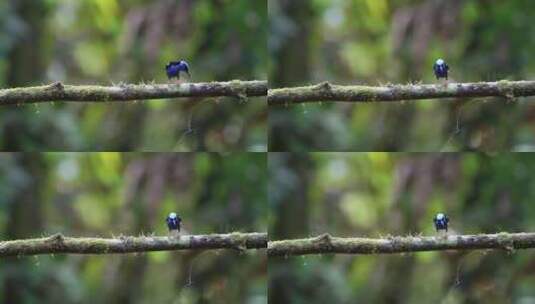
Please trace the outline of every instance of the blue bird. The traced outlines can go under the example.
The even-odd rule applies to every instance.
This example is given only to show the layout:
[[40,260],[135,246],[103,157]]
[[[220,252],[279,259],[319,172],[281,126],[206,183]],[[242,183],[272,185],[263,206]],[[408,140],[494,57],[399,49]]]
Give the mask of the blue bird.
[[180,72],[184,72],[189,76],[187,77],[191,77],[189,73],[189,66],[187,62],[183,60],[178,60],[180,61],[172,61],[168,63],[165,67],[168,79],[175,77],[179,80],[180,80]]
[[437,213],[433,220],[435,225],[436,231],[445,230],[447,233],[448,229],[448,226],[449,220],[448,216],[443,213]]
[[166,219],[167,225],[169,230],[169,234],[172,236],[178,236],[180,232],[181,224],[181,219],[175,212],[171,212]]
[[433,66],[434,73],[437,79],[444,78],[447,80],[448,80],[448,73],[449,67],[445,62],[443,59],[438,59]]

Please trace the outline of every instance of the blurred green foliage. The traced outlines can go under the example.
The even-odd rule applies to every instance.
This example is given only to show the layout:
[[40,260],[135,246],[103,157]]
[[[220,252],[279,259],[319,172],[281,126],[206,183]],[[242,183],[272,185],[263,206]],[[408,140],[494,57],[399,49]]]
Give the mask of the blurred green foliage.
[[[399,1],[377,0],[293,1],[275,0],[269,2],[270,10],[270,87],[283,87],[329,81],[340,84],[385,85],[391,83],[435,83],[432,66],[436,58],[444,58],[450,66],[450,82],[466,82],[531,79],[535,76],[535,61],[531,59],[535,46],[535,29],[532,25],[535,9],[535,1],[513,1],[409,0]],[[269,151],[460,151],[471,150],[499,151],[508,150],[535,150],[535,139],[532,128],[535,107],[531,104],[532,98],[524,98],[518,103],[508,103],[498,98],[427,100],[396,103],[350,104],[314,103],[288,107],[271,107],[269,118]]]
[[[0,87],[28,86],[57,81],[73,84],[168,83],[164,68],[167,62],[181,58],[189,61],[193,82],[234,80],[267,79],[267,6],[265,0],[253,1],[173,0],[157,1],[85,0],[81,1],[61,0],[8,0],[0,3],[0,72]],[[232,98],[206,98],[202,100],[189,99],[92,104],[45,103],[36,105],[1,107],[0,112],[0,149],[9,151],[94,150],[193,151],[263,151],[267,149],[267,106],[264,98],[252,98],[245,103]]]
[[[0,154],[0,236],[2,240],[37,237],[59,232],[69,236],[95,236],[108,237],[124,235],[167,235],[165,219],[169,212],[175,211],[183,218],[183,229],[192,234],[240,232],[267,232],[267,155],[256,153],[239,153],[225,156],[207,153],[188,154],[156,153],[143,154],[131,153],[51,153],[29,154]],[[210,250],[205,252],[155,252],[146,254],[89,256],[65,255],[5,258],[0,265],[0,297],[4,303],[267,303],[267,261],[264,251],[249,251],[241,255],[234,251]]]
[[[269,157],[269,203],[272,211],[270,225],[270,239],[301,238],[326,233],[343,237],[382,237],[414,234],[435,235],[432,219],[437,212],[444,212],[450,216],[450,234],[466,234],[535,231],[535,177],[532,173],[535,169],[535,156],[528,154],[506,154],[488,155],[467,153],[463,154],[343,153],[320,153],[300,154],[279,153]],[[364,256],[332,255],[279,258],[269,258],[270,283],[269,298],[277,303],[529,303],[535,296],[532,286],[535,281],[533,274],[533,251],[525,250],[512,253],[498,251],[448,252],[429,252],[413,254]]]

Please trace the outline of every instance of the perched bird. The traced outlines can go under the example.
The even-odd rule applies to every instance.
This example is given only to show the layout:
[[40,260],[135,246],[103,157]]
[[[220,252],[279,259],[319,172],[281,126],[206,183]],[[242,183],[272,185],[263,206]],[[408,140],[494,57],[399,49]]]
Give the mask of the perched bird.
[[178,60],[180,61],[172,61],[167,64],[165,68],[167,73],[168,79],[175,77],[179,80],[180,80],[180,72],[184,72],[189,76],[187,77],[191,77],[189,73],[189,66],[187,62],[183,60]]
[[434,73],[438,81],[441,78],[446,78],[444,79],[448,80],[448,73],[449,67],[445,62],[443,59],[438,59],[433,66]]
[[179,236],[180,232],[181,224],[181,219],[175,212],[171,212],[166,219],[167,224],[169,231],[169,235],[173,237],[175,237]]
[[438,232],[441,230],[445,230],[447,233],[448,229],[448,226],[449,220],[448,216],[443,213],[437,213],[433,220],[435,225],[436,231]]

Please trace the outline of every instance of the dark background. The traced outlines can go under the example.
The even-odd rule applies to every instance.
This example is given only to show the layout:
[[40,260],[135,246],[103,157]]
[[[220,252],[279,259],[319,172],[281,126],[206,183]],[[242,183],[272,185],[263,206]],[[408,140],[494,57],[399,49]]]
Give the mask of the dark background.
[[[168,83],[164,68],[167,62],[181,58],[189,62],[193,82],[267,79],[267,0],[180,0],[127,0],[87,0],[81,1],[59,0],[8,0],[0,2],[0,88],[40,85],[58,80],[70,84]],[[267,107],[265,98],[250,98],[245,104],[234,98],[217,98],[166,100],[89,104],[56,102],[22,106],[4,106],[0,108],[0,151],[133,151],[265,151],[267,147]]]
[[[341,237],[382,237],[415,234],[436,235],[432,219],[437,212],[445,212],[450,218],[449,234],[466,234],[535,231],[535,225],[535,156],[530,154],[498,154],[493,156],[469,153],[460,154],[392,153],[274,153],[269,155],[269,201],[271,213],[269,231],[271,240],[316,236],[325,233]],[[501,251],[443,251],[388,255],[314,255],[269,259],[269,299],[275,303],[529,303],[535,298],[535,256],[532,250],[519,250],[512,253]]]
[[[339,84],[385,85],[391,83],[436,83],[431,66],[437,58],[444,58],[450,66],[450,82],[472,82],[502,80],[529,80],[535,77],[535,62],[532,58],[535,51],[535,2],[527,0],[509,1],[463,0],[342,0],[338,1],[316,0],[269,0],[269,16],[270,88],[311,84],[327,81]],[[459,151],[474,150],[497,151],[512,150],[516,151],[535,150],[533,98],[521,98],[518,103],[506,104],[505,100],[496,98],[428,100],[373,104],[319,103],[269,108],[269,151]]]
[[[244,153],[227,156],[205,153],[158,154],[114,153],[27,153],[23,154],[0,154],[0,239],[5,240],[40,237],[58,233],[68,236],[99,237],[118,237],[122,235],[167,235],[166,216],[171,211],[177,212],[183,220],[184,229],[193,234],[244,232],[267,232],[267,189],[266,154]],[[167,252],[153,252],[145,254],[91,255],[44,255],[23,257],[3,258],[0,264],[0,302],[5,303],[267,303],[267,263],[265,250],[248,250],[244,255],[231,250],[209,250],[204,252],[189,251]]]

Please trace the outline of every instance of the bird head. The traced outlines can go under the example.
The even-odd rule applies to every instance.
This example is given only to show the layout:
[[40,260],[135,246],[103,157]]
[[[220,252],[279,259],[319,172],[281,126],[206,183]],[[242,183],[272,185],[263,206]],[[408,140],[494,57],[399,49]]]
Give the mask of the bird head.
[[448,216],[443,213],[437,213],[434,218],[433,220],[436,225],[446,225],[449,223],[449,219]]
[[190,76],[189,71],[189,67],[188,63],[184,60],[183,61],[182,59],[178,61],[179,70],[184,72],[188,74],[188,76]]
[[448,223],[449,219],[444,213],[437,213],[434,219],[435,222],[444,222]]
[[180,230],[180,228],[181,218],[174,212],[170,212],[166,220],[168,227],[171,230],[177,229]]

